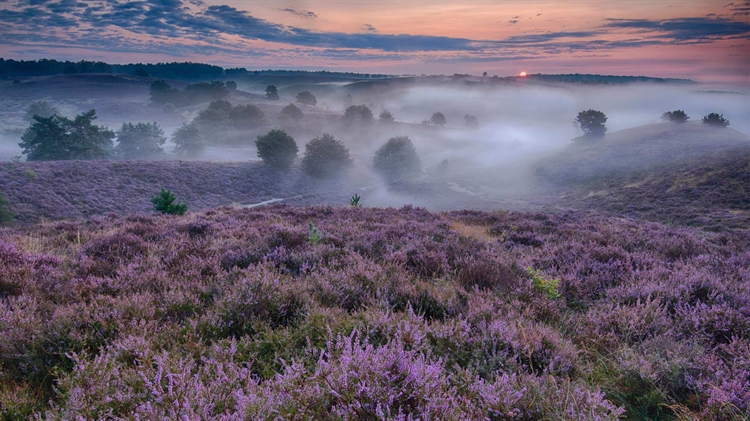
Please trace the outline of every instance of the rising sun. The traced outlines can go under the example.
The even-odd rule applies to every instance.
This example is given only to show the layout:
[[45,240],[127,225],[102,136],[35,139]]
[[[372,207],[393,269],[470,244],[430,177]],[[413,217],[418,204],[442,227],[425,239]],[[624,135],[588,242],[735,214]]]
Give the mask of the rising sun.
[[519,77],[526,77],[527,75],[528,74],[524,71],[522,71],[519,75]]

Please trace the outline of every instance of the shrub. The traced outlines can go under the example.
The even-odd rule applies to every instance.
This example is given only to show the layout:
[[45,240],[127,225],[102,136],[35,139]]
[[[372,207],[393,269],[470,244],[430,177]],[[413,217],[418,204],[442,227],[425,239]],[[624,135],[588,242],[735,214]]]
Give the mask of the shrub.
[[298,121],[302,119],[304,115],[300,109],[294,104],[290,104],[281,109],[280,116],[283,118],[289,118],[294,121]]
[[349,203],[349,205],[353,207],[358,208],[362,207],[361,201],[361,197],[357,194],[356,193],[350,198]]
[[606,133],[607,130],[605,125],[607,118],[603,112],[590,109],[588,110],[579,112],[576,118],[576,122],[580,125],[585,137],[593,138],[594,137],[603,137]]
[[272,100],[279,100],[279,96],[276,88],[275,85],[268,85],[265,90],[267,99]]
[[34,122],[34,116],[49,117],[60,113],[58,109],[46,101],[36,101],[29,106],[23,119],[27,122],[32,123]]
[[527,268],[527,272],[531,279],[534,289],[543,293],[550,299],[557,299],[561,297],[561,295],[558,290],[559,280],[557,279],[549,279],[545,278],[543,274],[539,271],[531,268]]
[[661,117],[662,121],[669,121],[675,123],[686,123],[689,118],[686,113],[682,110],[674,110],[676,111],[671,111],[663,113]]
[[159,195],[151,197],[151,201],[154,206],[154,210],[163,214],[182,215],[186,212],[188,207],[187,203],[176,203],[176,197],[170,190],[162,189]]
[[4,196],[0,193],[0,224],[5,224],[11,222],[14,218],[15,214],[10,208],[10,201]]
[[167,141],[163,131],[156,122],[152,123],[123,123],[122,127],[117,133],[117,145],[115,149],[118,155],[124,159],[142,159],[151,157],[155,155],[163,153],[162,145]]
[[270,130],[267,134],[259,136],[255,142],[257,150],[257,155],[268,165],[275,168],[289,168],[296,158],[298,148],[293,138],[285,132],[281,130]]
[[389,123],[394,122],[394,118],[393,114],[389,111],[388,110],[384,110],[380,113],[379,118],[380,122]]
[[413,144],[408,136],[398,136],[390,139],[376,151],[373,161],[374,168],[384,176],[393,180],[404,177],[412,176],[421,172],[421,163]]
[[441,126],[445,125],[447,121],[444,115],[440,112],[436,112],[431,116],[430,121],[431,123],[437,126]]
[[323,135],[312,139],[306,146],[306,150],[302,162],[302,167],[304,171],[313,176],[322,177],[334,175],[352,164],[348,149],[339,141],[329,134],[323,134]]
[[56,115],[49,117],[34,116],[35,122],[25,132],[19,144],[28,161],[66,160],[85,159],[99,159],[107,157],[112,146],[112,140],[115,136],[114,132],[103,126],[96,126],[91,123],[97,118],[95,110],[91,110],[77,115],[74,120]]
[[250,104],[240,105],[236,106],[229,111],[229,117],[232,126],[236,129],[248,129],[257,127],[263,124],[265,115],[261,109],[254,105]]
[[466,114],[464,117],[465,122],[464,125],[466,128],[473,129],[478,128],[479,125],[476,116]]
[[371,110],[365,105],[353,105],[346,108],[344,115],[342,119],[344,123],[348,125],[363,124],[368,124],[372,123],[373,119],[373,114]]
[[194,157],[199,155],[205,150],[205,143],[201,133],[194,123],[183,123],[183,125],[174,132],[172,136],[172,141],[176,144],[174,151],[176,153]]
[[730,125],[729,121],[723,117],[723,114],[711,113],[703,117],[702,122],[704,124],[711,126],[724,128]]
[[304,91],[297,94],[296,99],[297,102],[307,105],[312,105],[312,106],[316,105],[317,101],[316,97],[311,93],[308,91]]

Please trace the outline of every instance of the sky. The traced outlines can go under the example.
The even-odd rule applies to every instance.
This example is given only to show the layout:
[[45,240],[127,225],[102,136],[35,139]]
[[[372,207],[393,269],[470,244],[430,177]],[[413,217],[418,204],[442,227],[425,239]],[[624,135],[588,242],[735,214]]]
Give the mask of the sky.
[[95,0],[0,0],[0,58],[37,59],[99,60],[114,63],[189,61],[252,69],[303,69],[398,74],[482,74],[505,76],[521,73],[588,73],[688,78],[698,81],[750,85],[750,0],[685,0],[513,1],[382,0],[372,1],[348,0],[313,1],[181,0],[137,1]]

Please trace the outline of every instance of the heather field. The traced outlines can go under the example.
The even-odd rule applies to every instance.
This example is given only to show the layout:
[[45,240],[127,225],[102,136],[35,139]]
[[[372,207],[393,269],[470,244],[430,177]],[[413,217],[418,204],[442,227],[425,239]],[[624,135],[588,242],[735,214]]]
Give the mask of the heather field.
[[435,214],[419,208],[295,208],[279,205],[250,209],[218,209],[178,216],[95,216],[79,222],[52,222],[0,231],[0,407],[4,419],[58,419],[437,420],[612,420],[617,419],[744,420],[750,408],[750,238],[745,231],[717,233],[603,216],[463,211]]

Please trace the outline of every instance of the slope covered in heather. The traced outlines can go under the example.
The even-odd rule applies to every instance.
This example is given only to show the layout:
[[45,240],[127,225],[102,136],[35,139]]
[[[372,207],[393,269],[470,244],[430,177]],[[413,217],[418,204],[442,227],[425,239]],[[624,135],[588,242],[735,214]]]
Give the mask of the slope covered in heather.
[[691,419],[739,420],[748,411],[750,367],[750,258],[747,234],[715,234],[614,218],[539,214],[462,212],[436,214],[420,209],[296,208],[274,206],[255,209],[227,209],[177,216],[96,217],[83,222],[61,222],[0,231],[0,409],[8,419],[24,419],[46,411],[45,419],[342,419],[461,419],[566,420],[665,419],[678,415]]

